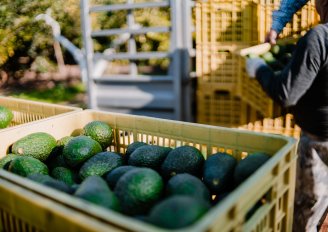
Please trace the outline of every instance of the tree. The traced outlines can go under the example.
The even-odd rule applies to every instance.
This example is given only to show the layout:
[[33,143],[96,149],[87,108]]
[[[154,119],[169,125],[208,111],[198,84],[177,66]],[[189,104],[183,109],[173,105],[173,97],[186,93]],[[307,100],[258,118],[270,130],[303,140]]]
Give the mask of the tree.
[[[52,8],[53,16],[61,25],[63,34],[79,47],[81,44],[80,27],[79,4],[79,0],[35,0],[31,1],[25,0],[2,0],[0,8],[0,69],[8,72],[27,68],[37,57],[44,57],[50,60],[54,61],[53,42],[51,31],[44,23],[45,22],[36,21],[35,18],[38,14],[43,13],[49,8]],[[22,57],[27,58],[22,61]]]

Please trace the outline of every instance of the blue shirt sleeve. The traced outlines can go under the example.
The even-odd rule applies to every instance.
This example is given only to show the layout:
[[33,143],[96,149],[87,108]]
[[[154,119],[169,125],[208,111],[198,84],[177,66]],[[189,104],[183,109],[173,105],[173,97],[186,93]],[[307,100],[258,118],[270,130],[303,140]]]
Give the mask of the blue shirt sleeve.
[[275,30],[278,34],[281,32],[288,22],[290,22],[294,14],[306,4],[309,0],[282,0],[280,4],[280,8],[272,13],[272,24],[271,29]]

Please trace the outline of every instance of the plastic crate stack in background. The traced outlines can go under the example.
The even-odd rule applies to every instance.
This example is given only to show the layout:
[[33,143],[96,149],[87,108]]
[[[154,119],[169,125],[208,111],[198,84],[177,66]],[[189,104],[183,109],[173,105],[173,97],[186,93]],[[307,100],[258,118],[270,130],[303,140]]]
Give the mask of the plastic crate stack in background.
[[252,0],[198,0],[196,3],[196,42],[205,44],[208,43],[221,43],[232,42],[249,43],[258,41],[258,30],[256,26],[257,24],[257,17],[258,8],[257,10],[258,4]]
[[248,122],[257,120],[263,116],[260,111],[256,110],[248,104],[244,102],[241,98],[237,96],[232,94],[228,91],[214,90],[198,89],[196,95],[198,100],[197,111],[197,115],[196,115],[198,123],[229,127],[237,127],[244,124]]
[[227,90],[235,93],[238,86],[238,76],[239,70],[235,67],[238,67],[239,63],[239,57],[237,53],[240,49],[250,47],[245,45],[234,45],[212,44],[197,44],[196,47],[197,57],[196,61],[197,69],[197,75],[198,79],[197,84],[203,88],[207,87],[209,88],[221,90]]
[[210,85],[220,90],[225,88],[233,92],[236,85],[237,79],[237,75],[238,57],[234,51],[256,44],[258,40],[257,27],[257,4],[249,0],[223,0],[207,0],[198,0],[196,4],[196,69],[199,85]]
[[275,118],[266,118],[261,121],[255,121],[239,127],[239,129],[243,129],[260,132],[279,134],[293,137],[298,139],[300,136],[301,131],[300,127],[295,124],[294,118],[292,114],[285,114],[287,115]]
[[[208,102],[208,96],[215,96],[217,91],[229,91],[233,99],[237,99],[247,106],[240,109],[239,116],[239,121],[243,121],[248,113],[245,109],[251,107],[254,112],[258,115],[258,119],[265,117],[273,117],[273,101],[263,91],[256,80],[247,80],[244,76],[244,64],[242,64],[239,56],[236,51],[264,42],[266,34],[270,29],[272,20],[272,11],[278,8],[281,0],[199,0],[196,3],[196,62],[197,84],[197,122],[219,125],[235,126],[235,123],[227,124],[226,120],[221,122],[217,115],[207,115],[205,112],[213,113],[217,111],[213,109],[204,110],[203,102]],[[315,10],[314,4],[314,0],[312,0],[293,16],[292,22],[288,24],[281,34],[281,37],[297,37],[303,34],[313,26],[318,23],[318,16]],[[205,121],[210,119],[216,118],[216,120]],[[231,120],[231,122],[236,122],[236,120]],[[230,116],[234,118],[235,114]]]
[[240,54],[238,57],[238,72],[237,77],[239,85],[238,85],[236,93],[244,98],[251,106],[263,113],[264,117],[273,117],[273,110],[274,104],[272,99],[263,91],[261,86],[255,78],[249,78],[249,77],[246,71],[245,56],[251,54],[261,55],[269,51],[271,47],[268,43],[252,46],[248,48],[243,49],[239,50]]

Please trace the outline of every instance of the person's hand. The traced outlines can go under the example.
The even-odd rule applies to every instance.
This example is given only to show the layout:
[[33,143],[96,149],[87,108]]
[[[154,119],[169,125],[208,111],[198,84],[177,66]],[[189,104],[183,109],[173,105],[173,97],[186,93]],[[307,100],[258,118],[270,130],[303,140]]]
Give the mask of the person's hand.
[[271,29],[267,35],[266,34],[265,42],[267,42],[273,45],[274,44],[276,44],[276,39],[277,41],[278,34],[275,30]]
[[259,58],[247,58],[246,61],[246,68],[247,74],[248,74],[250,78],[255,78],[256,72],[261,66],[266,65],[265,61],[263,59]]

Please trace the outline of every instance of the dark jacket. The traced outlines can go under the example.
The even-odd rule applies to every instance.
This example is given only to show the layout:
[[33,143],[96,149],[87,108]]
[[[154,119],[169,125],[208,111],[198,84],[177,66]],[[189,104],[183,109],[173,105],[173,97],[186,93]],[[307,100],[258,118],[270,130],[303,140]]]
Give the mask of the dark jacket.
[[267,94],[284,107],[291,107],[293,113],[297,124],[305,131],[324,139],[328,139],[328,52],[328,24],[321,24],[312,29],[304,36],[298,42],[291,61],[279,75],[275,75],[273,71],[267,66],[263,66],[257,70],[256,75],[257,79]]

